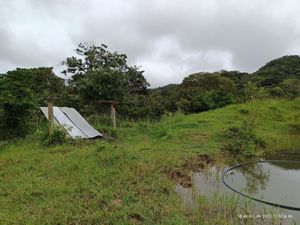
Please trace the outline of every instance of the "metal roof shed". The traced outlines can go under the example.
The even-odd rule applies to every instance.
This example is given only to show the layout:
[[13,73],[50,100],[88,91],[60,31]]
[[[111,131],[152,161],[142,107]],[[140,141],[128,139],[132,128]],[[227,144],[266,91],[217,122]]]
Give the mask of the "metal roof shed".
[[[80,114],[77,110],[73,108],[63,107],[53,107],[53,111],[54,121],[55,124],[63,126],[67,131],[69,135],[73,138],[85,138],[89,139],[96,138],[100,138],[104,136],[100,133],[89,124]],[[41,110],[47,119],[48,119],[48,107],[40,107]]]

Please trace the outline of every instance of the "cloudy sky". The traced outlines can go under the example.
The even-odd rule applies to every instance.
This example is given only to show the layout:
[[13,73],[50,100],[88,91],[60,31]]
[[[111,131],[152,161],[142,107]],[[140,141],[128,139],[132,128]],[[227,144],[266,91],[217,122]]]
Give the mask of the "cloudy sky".
[[81,42],[103,43],[108,45],[110,50],[127,54],[129,63],[139,65],[145,70],[145,75],[153,87],[173,83],[179,83],[183,77],[191,73],[200,71],[235,70],[253,72],[270,60],[288,54],[300,54],[300,0],[154,0],[150,1],[132,0],[0,0],[0,73],[19,67],[53,66],[57,72],[60,71],[59,63],[65,58],[74,54],[74,50],[77,44]]

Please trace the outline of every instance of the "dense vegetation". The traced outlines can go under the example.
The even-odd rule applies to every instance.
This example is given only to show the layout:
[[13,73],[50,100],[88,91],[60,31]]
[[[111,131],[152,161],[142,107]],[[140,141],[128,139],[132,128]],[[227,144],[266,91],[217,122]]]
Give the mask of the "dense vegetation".
[[300,56],[287,56],[271,61],[254,73],[250,74],[236,71],[222,71],[211,73],[195,73],[184,78],[181,84],[168,85],[164,87],[150,89],[141,69],[137,66],[127,66],[127,55],[114,52],[110,52],[104,44],[100,46],[80,44],[75,51],[76,56],[69,57],[62,62],[66,69],[62,72],[68,79],[68,83],[54,74],[51,68],[17,69],[0,75],[0,126],[1,130],[0,137],[4,139],[23,136],[34,130],[35,111],[38,106],[46,105],[48,99],[52,99],[57,106],[71,106],[76,108],[87,116],[102,114],[109,109],[107,105],[100,103],[104,100],[113,100],[119,102],[117,113],[119,117],[133,119],[147,119],[156,120],[171,113],[181,112],[186,114],[191,113],[196,113],[222,107],[234,103],[241,103],[250,100],[258,92],[265,92],[265,97],[278,97],[292,99],[300,95]]

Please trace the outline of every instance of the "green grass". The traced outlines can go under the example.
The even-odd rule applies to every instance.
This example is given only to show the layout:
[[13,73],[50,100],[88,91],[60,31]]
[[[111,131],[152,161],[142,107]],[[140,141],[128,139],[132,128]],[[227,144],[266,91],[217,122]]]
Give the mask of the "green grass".
[[[193,224],[208,224],[206,225],[215,224],[232,224],[236,225],[243,224],[255,225],[274,224],[286,224],[287,220],[282,219],[270,218],[263,218],[262,215],[268,215],[284,214],[283,210],[276,208],[267,208],[266,205],[253,202],[253,200],[240,198],[239,196],[235,196],[223,195],[216,194],[208,198],[201,196],[197,198],[198,202],[198,205],[194,208],[190,214],[190,222]],[[261,218],[243,218],[243,216],[247,216],[252,217],[257,215],[261,215]],[[293,224],[293,220],[289,219],[290,224]]]
[[[120,140],[120,142],[98,140],[94,141],[81,141],[77,143],[45,148],[41,146],[33,137],[11,143],[0,143],[0,224],[208,224],[217,223],[216,218],[222,217],[222,211],[216,211],[213,204],[208,204],[206,210],[211,209],[214,213],[206,214],[202,206],[192,217],[182,206],[180,200],[173,190],[174,182],[168,178],[165,171],[174,170],[184,170],[183,166],[185,162],[194,158],[200,154],[207,154],[218,158],[223,141],[223,134],[225,130],[234,125],[240,125],[252,109],[251,104],[229,105],[224,108],[187,116],[179,114],[166,118],[156,124],[149,121],[132,122],[128,121],[120,121],[117,132],[105,126],[93,117],[92,122],[96,128],[107,133],[111,136]],[[257,121],[256,135],[266,142],[266,151],[295,151],[300,149],[300,140],[298,130],[300,126],[300,98],[292,101],[276,100],[260,102],[260,111]],[[234,208],[233,203],[223,204],[230,209]],[[231,220],[219,220],[230,225]]]

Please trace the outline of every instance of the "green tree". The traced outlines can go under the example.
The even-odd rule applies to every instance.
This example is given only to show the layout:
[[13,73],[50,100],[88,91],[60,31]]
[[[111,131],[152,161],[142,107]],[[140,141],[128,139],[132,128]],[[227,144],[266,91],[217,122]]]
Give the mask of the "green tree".
[[30,118],[32,113],[32,109],[35,107],[36,103],[33,90],[26,83],[29,81],[23,79],[24,77],[20,70],[8,72],[0,81],[0,103],[1,107],[0,128],[1,132],[0,136],[3,138],[7,138],[12,137],[21,136],[25,134],[27,129],[28,121]]
[[206,111],[207,110],[225,106],[233,102],[233,97],[236,92],[235,84],[230,78],[224,77],[217,73],[196,73],[184,78],[183,82],[179,85],[176,98],[177,104],[181,111],[184,110],[185,113]]
[[37,68],[33,69],[18,69],[8,72],[0,77],[0,123],[1,131],[0,136],[6,138],[23,136],[27,134],[29,130],[33,114],[37,107],[45,104],[49,95],[53,96],[57,96],[63,88],[63,80],[55,76],[52,71],[52,68]]
[[139,67],[127,65],[127,55],[108,51],[107,46],[103,44],[99,46],[80,43],[75,52],[77,56],[69,57],[61,63],[67,67],[62,73],[72,77],[70,84],[71,85],[73,94],[78,94],[81,101],[85,104],[89,103],[90,105],[98,100],[112,100],[119,101],[121,104],[124,103],[124,99],[131,95],[140,94],[146,94],[149,85],[143,74],[144,72]]
[[190,75],[184,79],[181,85],[181,86],[185,87],[194,88],[204,91],[216,90],[228,92],[232,93],[236,91],[234,82],[229,78],[225,77],[223,77],[217,73],[198,73]]
[[198,102],[198,111],[204,111],[218,108],[223,107],[232,103],[233,103],[233,100],[231,96],[225,92],[219,91],[208,91],[201,95],[200,95],[197,104]]

